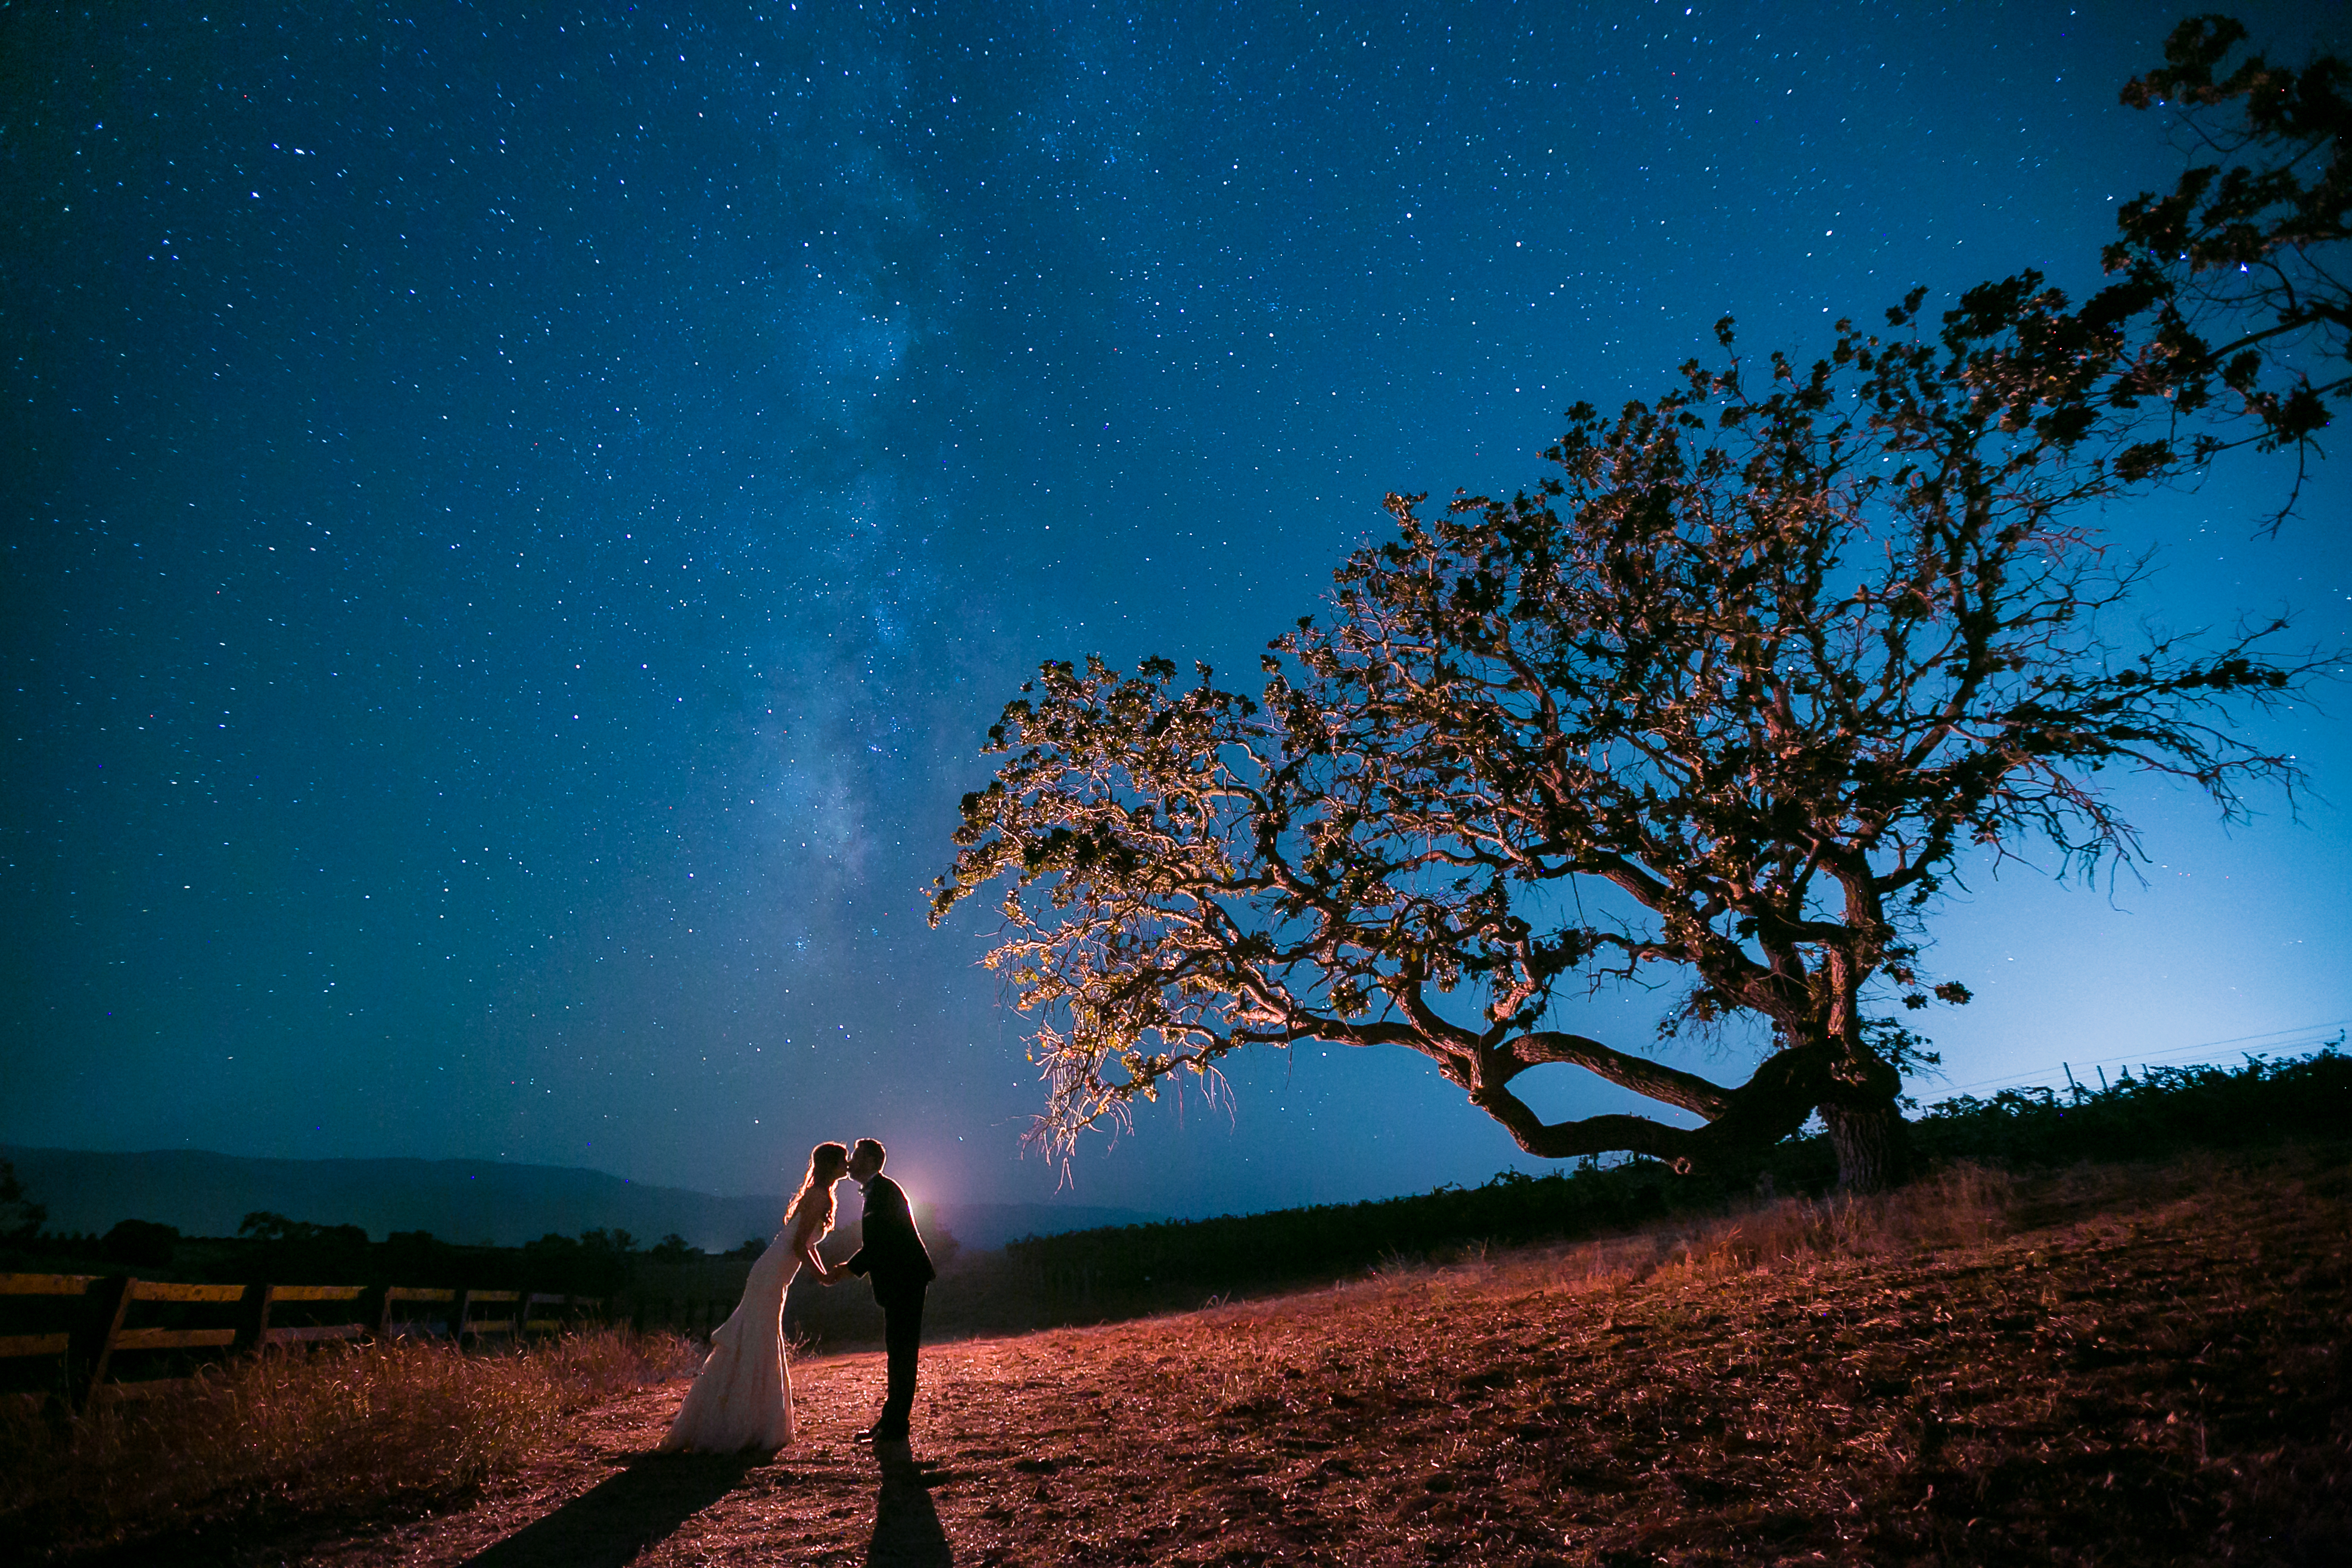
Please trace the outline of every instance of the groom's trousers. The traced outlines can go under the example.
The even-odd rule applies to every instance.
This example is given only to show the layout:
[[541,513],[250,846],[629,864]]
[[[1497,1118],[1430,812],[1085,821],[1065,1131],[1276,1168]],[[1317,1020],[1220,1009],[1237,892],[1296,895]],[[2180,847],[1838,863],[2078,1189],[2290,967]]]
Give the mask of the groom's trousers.
[[880,1302],[884,1312],[887,1372],[886,1403],[875,1426],[877,1434],[901,1437],[908,1430],[916,1388],[925,1288],[918,1285],[909,1291],[898,1291]]

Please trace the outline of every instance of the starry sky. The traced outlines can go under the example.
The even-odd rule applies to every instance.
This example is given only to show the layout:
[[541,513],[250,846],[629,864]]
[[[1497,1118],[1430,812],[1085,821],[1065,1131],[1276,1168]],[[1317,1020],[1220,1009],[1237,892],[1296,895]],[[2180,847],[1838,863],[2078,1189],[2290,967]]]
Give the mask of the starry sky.
[[[1058,1173],[1016,1147],[1041,1093],[992,978],[983,900],[933,933],[922,915],[989,722],[1041,658],[1197,657],[1238,675],[1382,523],[1382,493],[1524,485],[1570,402],[1655,394],[1728,311],[1750,347],[1819,353],[1832,319],[2035,266],[2082,289],[2118,202],[2178,171],[2163,121],[2116,106],[2175,18],[2143,4],[1046,5],[480,5],[0,6],[0,1142],[268,1154],[508,1158],[728,1193],[781,1191],[818,1138],[878,1134],[919,1198],[1045,1200]],[[1948,1064],[1925,1098],[2138,1060],[2212,1059],[2319,1040],[2352,1016],[2347,688],[2262,731],[2312,768],[2315,793],[2225,833],[2209,804],[2144,780],[2115,782],[2147,836],[2146,876],[2084,888],[1979,870],[1938,919],[1933,963],[1979,998],[1929,1023]],[[1164,1103],[1076,1162],[1065,1200],[1187,1215],[1361,1198],[1541,1168],[1417,1058],[1304,1048],[1239,1064],[1230,1106]],[[2147,615],[2174,626],[2292,609],[2313,644],[2352,643],[2347,477],[2326,471],[2275,540],[2256,536],[2284,476],[2252,458],[2105,519],[2119,547],[2165,552]],[[2341,5],[2242,7],[2278,54],[2345,44]],[[1558,1023],[1627,1045],[1647,1040],[1659,998],[1611,994],[1560,1008]],[[1627,1107],[1627,1099],[1565,1068],[1530,1099],[1548,1117]]]

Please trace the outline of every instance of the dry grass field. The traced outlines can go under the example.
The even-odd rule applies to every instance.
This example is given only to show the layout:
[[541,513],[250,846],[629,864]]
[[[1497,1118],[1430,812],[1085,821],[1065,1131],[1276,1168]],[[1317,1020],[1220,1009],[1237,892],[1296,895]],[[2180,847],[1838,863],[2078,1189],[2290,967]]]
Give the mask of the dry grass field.
[[145,1542],[66,1560],[451,1565],[1272,1563],[2352,1563],[2352,1414],[2343,1358],[2352,1298],[2352,1174],[2339,1162],[2288,1159],[2090,1169],[2024,1182],[1965,1168],[1888,1198],[1775,1205],[1700,1226],[1388,1272],[1317,1291],[1123,1323],[931,1347],[911,1455],[870,1456],[849,1440],[879,1394],[878,1357],[820,1357],[797,1367],[803,1439],[769,1460],[647,1458],[684,1384],[647,1386],[578,1411],[528,1456],[448,1492],[395,1492],[374,1510],[245,1511],[206,1529],[201,1504]]
[[[309,1355],[275,1353],[211,1369],[190,1393],[98,1405],[63,1441],[28,1405],[13,1400],[0,1421],[0,1561],[87,1555],[109,1546],[126,1547],[125,1561],[154,1561],[222,1542],[333,1531],[339,1520],[368,1521],[389,1504],[466,1495],[517,1470],[568,1434],[574,1415],[630,1390],[666,1381],[698,1363],[698,1348],[676,1336],[634,1336],[611,1331],[569,1337],[520,1354],[465,1355],[436,1343],[327,1347]],[[159,1530],[179,1543],[158,1545]]]

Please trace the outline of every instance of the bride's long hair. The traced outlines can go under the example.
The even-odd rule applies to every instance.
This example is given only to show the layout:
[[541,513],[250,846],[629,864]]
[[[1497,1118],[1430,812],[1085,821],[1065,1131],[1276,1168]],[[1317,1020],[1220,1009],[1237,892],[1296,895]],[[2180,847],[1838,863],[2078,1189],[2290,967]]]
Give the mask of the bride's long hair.
[[849,1154],[845,1145],[829,1141],[813,1148],[808,1170],[788,1209],[789,1219],[796,1225],[802,1217],[804,1205],[821,1201],[823,1219],[816,1234],[821,1237],[831,1231],[836,1208],[832,1185],[847,1173]]

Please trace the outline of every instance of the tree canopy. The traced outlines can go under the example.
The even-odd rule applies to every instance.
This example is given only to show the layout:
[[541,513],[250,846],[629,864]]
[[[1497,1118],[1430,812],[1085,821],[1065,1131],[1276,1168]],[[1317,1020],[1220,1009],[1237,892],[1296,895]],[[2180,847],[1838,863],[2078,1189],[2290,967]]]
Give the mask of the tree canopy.
[[[1680,1162],[1736,1159],[1823,1115],[1852,1181],[1873,1184],[1900,1173],[1898,1089],[1910,1038],[1872,1008],[1967,996],[1919,969],[1916,933],[1963,853],[2048,845],[2081,869],[2137,852],[2134,833],[2099,788],[2104,770],[2128,765],[2185,779],[2232,813],[2248,781],[2294,782],[2293,760],[2244,742],[2231,716],[2290,698],[2317,664],[2274,652],[2280,624],[2253,625],[2209,647],[2161,637],[2127,645],[2119,620],[2140,563],[2116,560],[2074,518],[2085,504],[2149,482],[2167,468],[2084,397],[2129,351],[2128,335],[2027,277],[1975,290],[1924,336],[1916,292],[1878,336],[1841,322],[1832,353],[1805,371],[1778,354],[1754,377],[1722,322],[1723,366],[1685,365],[1678,388],[1608,417],[1580,405],[1540,485],[1511,499],[1391,497],[1396,536],[1340,567],[1327,619],[1307,619],[1270,647],[1255,699],[1154,659],[1125,673],[1100,663],[1047,665],[992,731],[998,777],[965,801],[955,868],[937,886],[933,918],[1001,879],[1005,930],[989,958],[1033,1018],[1049,1101],[1035,1135],[1051,1148],[1240,1047],[1308,1040],[1421,1051],[1531,1153],[1552,1158],[1625,1149]],[[1670,971],[1685,982],[1667,1030],[1746,1014],[1769,1024],[1772,1044],[1746,1084],[1727,1085],[1547,1024],[1556,999],[1609,978],[1645,982]],[[1545,1124],[1511,1088],[1529,1068],[1568,1062],[1704,1119],[1696,1129],[1628,1114]]]
[[2166,40],[2166,64],[2126,84],[2121,101],[2135,108],[2173,110],[2189,161],[2169,193],[2143,192],[2122,206],[2104,265],[2148,318],[2142,348],[2118,389],[2126,395],[2157,395],[2191,421],[2189,447],[2200,461],[2234,438],[2194,416],[2218,411],[2251,419],[2250,439],[2266,450],[2292,447],[2306,460],[2336,406],[2352,395],[2352,280],[2342,269],[2341,245],[2352,232],[2352,74],[2339,58],[2323,53],[2301,68],[2274,65],[2260,53],[2247,53],[2225,72],[2221,68],[2249,37],[2242,23],[2208,14],[2182,22]]

